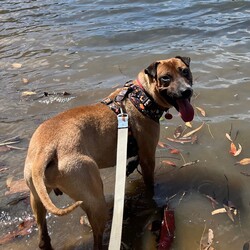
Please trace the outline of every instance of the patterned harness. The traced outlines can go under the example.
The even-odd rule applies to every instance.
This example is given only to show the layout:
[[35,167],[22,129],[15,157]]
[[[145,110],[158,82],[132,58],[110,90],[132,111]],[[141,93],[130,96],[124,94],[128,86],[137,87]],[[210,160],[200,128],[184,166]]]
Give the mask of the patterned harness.
[[[114,111],[118,116],[123,110],[122,105],[122,101],[127,97],[137,109],[144,115],[158,123],[160,119],[164,112],[164,110],[160,108],[158,104],[156,104],[152,98],[145,92],[143,88],[139,86],[132,83],[131,81],[125,83],[124,87],[122,89],[114,99],[107,97],[100,102],[110,107],[110,109]],[[137,142],[132,133],[131,127],[129,125],[128,140],[127,151],[127,155],[128,159],[132,158],[132,160],[129,160],[127,166],[126,175],[129,176],[137,167],[139,163],[138,148]]]
[[164,112],[164,110],[156,103],[154,101],[151,96],[148,95],[144,90],[144,89],[139,86],[134,84],[130,81],[128,82],[127,82],[119,93],[113,100],[108,97],[102,100],[102,104],[103,103],[107,105],[117,114],[119,114],[121,110],[122,106],[121,102],[126,98],[130,98],[129,99],[138,110],[144,115],[148,117],[158,123],[159,123],[159,119],[160,119]]

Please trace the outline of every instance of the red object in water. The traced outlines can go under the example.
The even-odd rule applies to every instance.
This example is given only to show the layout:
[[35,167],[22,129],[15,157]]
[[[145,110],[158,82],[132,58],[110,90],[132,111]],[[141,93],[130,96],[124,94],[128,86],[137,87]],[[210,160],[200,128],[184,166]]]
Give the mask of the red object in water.
[[174,236],[175,224],[174,211],[169,209],[167,206],[164,210],[164,214],[161,226],[160,234],[160,238],[158,246],[158,250],[170,250],[171,245],[173,242]]

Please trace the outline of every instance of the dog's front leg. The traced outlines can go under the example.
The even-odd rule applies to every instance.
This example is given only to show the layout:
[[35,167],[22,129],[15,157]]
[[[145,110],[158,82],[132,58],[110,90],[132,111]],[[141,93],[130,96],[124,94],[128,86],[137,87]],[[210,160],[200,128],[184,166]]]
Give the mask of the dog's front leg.
[[140,164],[142,172],[143,178],[145,184],[148,189],[153,189],[154,183],[154,176],[155,162],[155,158],[154,160],[155,155],[148,156],[148,155],[143,154],[139,156],[140,158]]
[[143,179],[148,191],[153,191],[154,187],[154,180],[155,160],[155,156],[157,140],[154,141],[150,140],[146,140],[145,141],[146,137],[139,139],[140,142],[138,143],[139,147],[138,153],[139,155],[139,161],[141,168]]
[[139,163],[140,163],[143,179],[147,189],[153,191],[154,187],[154,180],[155,160],[155,156],[156,148],[158,143],[160,131],[160,125],[152,121],[149,122],[148,123],[141,127],[140,132],[136,135],[136,139],[138,146]]
[[145,186],[146,186],[146,196],[151,199],[154,195],[154,178],[155,160],[155,156],[154,154],[150,155],[145,155],[145,153],[141,153],[143,154],[140,154],[139,153],[141,170]]

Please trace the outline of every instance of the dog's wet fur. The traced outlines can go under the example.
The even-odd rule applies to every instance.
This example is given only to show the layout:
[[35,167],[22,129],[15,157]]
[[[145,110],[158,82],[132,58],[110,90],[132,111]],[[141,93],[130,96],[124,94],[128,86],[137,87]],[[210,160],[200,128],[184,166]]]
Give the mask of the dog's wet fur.
[[[100,175],[99,169],[115,166],[116,160],[117,130],[117,116],[107,105],[101,103],[78,107],[59,114],[41,124],[32,136],[29,147],[25,164],[24,175],[30,190],[30,201],[39,231],[39,248],[44,249],[52,249],[46,223],[46,212],[48,211],[56,215],[65,215],[79,206],[85,211],[93,230],[94,242],[94,249],[102,249],[102,239],[108,213],[103,190],[103,185]],[[190,69],[190,58],[178,56],[170,59],[156,61],[140,72],[134,84],[140,83],[147,94],[164,110],[174,107],[179,111],[183,120],[188,121],[193,120],[193,109],[189,102],[193,92],[192,87],[192,75]],[[130,127],[138,146],[139,162],[144,182],[148,189],[152,189],[154,182],[155,154],[160,128],[159,123],[145,116],[135,108],[128,98],[124,98],[122,105],[128,115]],[[58,194],[64,193],[77,202],[66,208],[57,208],[48,195],[53,189]],[[119,94],[120,88],[109,95],[111,99]]]

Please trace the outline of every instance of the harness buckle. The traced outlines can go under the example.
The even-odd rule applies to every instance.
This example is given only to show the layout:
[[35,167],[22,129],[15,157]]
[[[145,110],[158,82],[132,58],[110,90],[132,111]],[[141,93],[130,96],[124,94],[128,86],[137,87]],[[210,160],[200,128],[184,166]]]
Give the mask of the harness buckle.
[[122,108],[120,108],[120,114],[117,115],[118,123],[118,129],[124,128],[128,128],[128,116],[127,114],[123,112]]

